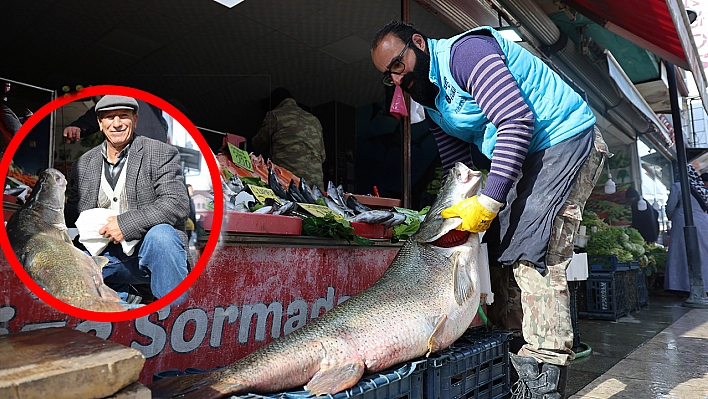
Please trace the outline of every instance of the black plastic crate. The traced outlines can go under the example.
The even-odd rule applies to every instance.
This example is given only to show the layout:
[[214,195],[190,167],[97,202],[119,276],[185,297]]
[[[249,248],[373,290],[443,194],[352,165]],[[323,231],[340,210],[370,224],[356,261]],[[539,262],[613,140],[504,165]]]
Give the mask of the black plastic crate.
[[426,399],[495,399],[502,398],[510,392],[509,361],[509,343],[513,334],[509,332],[486,332],[475,330],[470,330],[449,347],[439,352],[430,355],[425,375],[425,381],[424,386]]
[[626,290],[626,271],[615,271],[608,273],[591,273],[586,282],[586,298],[587,308],[584,312],[579,312],[579,316],[594,319],[603,319],[616,321],[618,318],[628,314],[635,305],[633,302],[631,305],[627,299]]
[[592,272],[610,272],[620,270],[629,270],[631,266],[631,262],[619,262],[616,255],[590,255],[586,258],[588,259],[589,270]]
[[637,309],[638,309],[649,304],[649,295],[647,281],[647,277],[643,270],[639,270],[636,277],[637,279],[636,285]]
[[633,270],[626,271],[623,279],[623,283],[625,287],[625,294],[627,303],[630,311],[637,310],[638,306],[637,275],[642,271],[631,269]]
[[400,364],[384,371],[363,376],[356,385],[346,390],[333,395],[326,395],[316,396],[307,391],[302,390],[271,394],[252,394],[233,396],[232,399],[240,398],[251,399],[344,399],[348,398],[365,399],[424,399],[424,373],[427,366],[427,359],[417,359],[410,362]]

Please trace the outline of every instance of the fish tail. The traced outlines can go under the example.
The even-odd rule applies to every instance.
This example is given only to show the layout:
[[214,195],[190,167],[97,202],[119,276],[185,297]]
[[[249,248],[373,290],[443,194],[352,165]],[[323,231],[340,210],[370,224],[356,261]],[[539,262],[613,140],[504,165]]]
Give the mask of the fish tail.
[[214,377],[213,373],[205,373],[167,378],[153,382],[147,386],[151,391],[153,399],[217,399],[232,395],[247,393],[249,390],[248,386],[238,383],[229,383]]

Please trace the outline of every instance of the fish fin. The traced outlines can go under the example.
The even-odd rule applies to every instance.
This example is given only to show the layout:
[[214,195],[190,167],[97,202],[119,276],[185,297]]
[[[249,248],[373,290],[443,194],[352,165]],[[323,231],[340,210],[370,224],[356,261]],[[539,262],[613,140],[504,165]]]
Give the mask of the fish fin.
[[463,223],[461,218],[454,217],[452,218],[441,218],[437,220],[430,220],[426,226],[421,226],[421,227],[417,235],[417,241],[425,243],[429,243],[433,242],[447,233],[452,230],[455,229]]
[[442,347],[439,343],[436,338],[437,335],[442,332],[442,326],[448,316],[444,314],[438,317],[437,317],[434,323],[436,325],[434,330],[428,340],[428,351],[425,356],[428,357],[432,353],[440,350]]
[[352,361],[334,366],[321,366],[320,370],[315,374],[304,388],[315,395],[334,394],[351,387],[357,383],[364,373],[365,365],[363,361]]
[[459,260],[460,252],[456,252],[452,255],[451,260],[454,264],[453,269],[453,281],[455,302],[461,306],[472,296],[475,288],[467,267],[461,266]]
[[116,291],[104,284],[101,284],[98,288],[99,295],[103,298],[108,300],[117,302],[121,302],[122,300]]
[[174,398],[185,399],[212,399],[221,398],[230,394],[239,394],[248,392],[248,387],[238,383],[229,383],[219,380],[219,378],[211,373],[205,373],[203,374],[197,374],[166,378],[151,383],[146,386],[151,390],[153,399],[170,399]]
[[108,257],[102,256],[93,256],[90,258],[92,258],[98,267],[98,271],[101,272],[103,268],[109,261]]
[[72,240],[67,231],[68,230],[61,230],[61,235],[63,240],[69,244],[71,244],[73,247],[74,244]]

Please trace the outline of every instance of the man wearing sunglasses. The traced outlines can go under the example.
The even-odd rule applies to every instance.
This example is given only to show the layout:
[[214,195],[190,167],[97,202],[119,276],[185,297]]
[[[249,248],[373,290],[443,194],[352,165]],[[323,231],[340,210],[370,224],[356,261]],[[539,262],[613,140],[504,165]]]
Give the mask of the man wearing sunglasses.
[[[448,39],[429,39],[411,25],[401,22],[391,22],[379,30],[372,43],[372,62],[383,75],[382,84],[389,86],[398,85],[425,108],[427,122],[436,139],[445,173],[458,161],[473,167],[471,144],[492,161],[485,187],[478,194],[443,211],[443,217],[460,218],[460,231],[485,232],[484,240],[488,245],[490,264],[512,270],[520,294],[515,296],[523,312],[520,323],[525,344],[511,359],[519,378],[513,389],[514,398],[564,398],[567,379],[567,364],[574,358],[569,296],[565,272],[573,256],[573,236],[578,229],[584,205],[598,177],[608,149],[595,127],[595,117],[587,103],[548,66],[516,43],[504,39],[492,28],[480,27]],[[504,291],[494,303],[508,313]],[[519,329],[509,323],[510,315],[499,322],[506,329]]]

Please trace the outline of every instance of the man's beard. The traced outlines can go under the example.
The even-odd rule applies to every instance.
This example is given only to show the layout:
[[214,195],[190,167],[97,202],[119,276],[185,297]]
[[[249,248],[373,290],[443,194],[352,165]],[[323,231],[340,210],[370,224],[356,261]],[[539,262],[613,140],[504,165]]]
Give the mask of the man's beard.
[[[416,56],[416,62],[412,71],[406,74],[403,78],[401,84],[401,88],[409,93],[412,99],[420,104],[431,108],[435,108],[435,100],[440,89],[428,79],[430,68],[430,56],[415,46],[411,46]],[[409,87],[411,80],[414,83]]]

